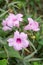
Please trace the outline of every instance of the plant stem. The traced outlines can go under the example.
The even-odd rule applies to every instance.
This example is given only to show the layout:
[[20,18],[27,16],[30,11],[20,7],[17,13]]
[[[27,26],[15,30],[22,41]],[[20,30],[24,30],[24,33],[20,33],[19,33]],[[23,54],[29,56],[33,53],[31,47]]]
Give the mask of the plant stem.
[[43,60],[43,58],[32,58],[28,60],[25,61],[27,62],[34,61],[38,61]]
[[7,55],[7,58],[9,58],[8,52],[5,46],[4,47],[5,51]]
[[26,48],[24,50],[28,52],[29,53],[31,52]]

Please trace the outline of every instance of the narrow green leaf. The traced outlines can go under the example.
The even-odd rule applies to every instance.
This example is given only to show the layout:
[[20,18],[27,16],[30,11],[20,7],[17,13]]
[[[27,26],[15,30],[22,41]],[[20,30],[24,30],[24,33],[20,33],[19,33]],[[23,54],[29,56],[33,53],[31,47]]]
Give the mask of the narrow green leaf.
[[22,59],[22,58],[19,53],[19,52],[15,50],[11,47],[7,46],[5,46],[5,49],[9,57],[15,57],[21,59]]
[[6,58],[7,57],[5,52],[6,51],[2,50],[0,52],[0,58]]
[[43,40],[39,41],[39,44],[42,45],[43,45]]

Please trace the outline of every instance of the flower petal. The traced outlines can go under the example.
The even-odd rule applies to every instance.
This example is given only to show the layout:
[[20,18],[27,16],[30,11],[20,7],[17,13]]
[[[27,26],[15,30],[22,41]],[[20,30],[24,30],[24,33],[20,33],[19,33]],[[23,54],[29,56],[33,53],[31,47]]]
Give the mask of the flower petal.
[[29,41],[28,40],[24,40],[22,44],[23,45],[23,49],[24,48],[28,47],[29,43]]
[[21,50],[22,48],[22,44],[14,43],[14,46],[13,46],[15,50]]
[[26,34],[23,32],[20,33],[20,38],[23,39],[27,39],[27,34]]
[[10,27],[6,26],[5,25],[2,29],[5,31],[10,30],[12,30]]
[[12,46],[14,45],[14,39],[13,38],[9,38],[7,41],[10,43],[7,45]]
[[18,31],[14,32],[14,39],[17,40],[15,39],[20,37],[20,36]]

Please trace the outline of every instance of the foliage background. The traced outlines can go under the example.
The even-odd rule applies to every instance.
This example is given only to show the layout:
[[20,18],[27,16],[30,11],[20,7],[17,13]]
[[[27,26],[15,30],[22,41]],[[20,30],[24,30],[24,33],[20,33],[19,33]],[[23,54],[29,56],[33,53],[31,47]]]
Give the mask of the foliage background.
[[[0,0],[0,65],[8,65],[6,64],[11,65],[43,65],[43,0]],[[25,59],[28,55],[28,53],[27,52],[23,50],[19,52],[14,50],[13,48],[8,47],[6,40],[8,38],[12,36],[13,32],[13,31],[17,30],[15,28],[14,30],[10,32],[11,31],[4,32],[2,29],[2,25],[1,24],[2,20],[6,18],[7,17],[9,12],[13,12],[14,14],[19,13],[20,13],[24,14],[24,20],[23,24],[22,23],[21,26],[22,29],[22,25],[24,25],[28,24],[27,23],[27,19],[28,17],[32,17],[32,18],[40,23],[40,31],[35,33],[36,32],[30,32],[32,33],[28,32],[30,33],[27,32],[30,40],[34,46],[37,50],[37,53],[31,58],[28,57],[26,60],[23,60],[22,57]],[[32,52],[33,52],[33,49],[31,48],[27,48]],[[35,40],[34,38],[35,35]],[[21,31],[23,30],[19,30]]]

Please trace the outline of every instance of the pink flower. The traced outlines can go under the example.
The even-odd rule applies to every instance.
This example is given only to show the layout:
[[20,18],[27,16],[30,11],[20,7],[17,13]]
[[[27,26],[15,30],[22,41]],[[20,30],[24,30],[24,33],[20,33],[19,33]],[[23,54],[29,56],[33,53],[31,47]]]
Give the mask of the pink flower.
[[5,25],[2,29],[5,31],[10,30],[12,30],[10,27],[6,26]]
[[10,18],[13,23],[13,26],[19,27],[19,22],[23,20],[22,16],[23,18],[23,15],[21,14],[17,14],[15,15],[11,13],[9,15],[9,20]]
[[2,24],[3,26],[3,28],[1,28],[5,31],[10,30],[12,30],[12,26],[10,26],[11,24],[9,26],[7,20],[3,20]]
[[[7,30],[10,30],[14,27],[12,26],[19,27],[19,22],[23,20],[22,16],[23,18],[23,15],[21,14],[17,14],[15,15],[11,13],[9,13],[9,16],[4,20],[3,20],[2,24],[4,29],[3,30],[5,31],[5,28],[7,32]],[[6,25],[7,27],[7,29],[6,29]],[[10,28],[11,29],[9,29],[9,28]]]
[[29,41],[27,39],[27,34],[26,34],[23,32],[19,33],[17,30],[15,33],[14,31],[14,37],[12,38],[10,38],[7,40],[9,44],[9,46],[14,46],[12,47],[16,50],[22,50],[22,48],[24,48],[28,47],[29,43]]
[[28,30],[39,31],[40,30],[39,27],[39,23],[35,21],[31,18],[28,18],[29,24],[25,26],[25,28],[23,29]]

